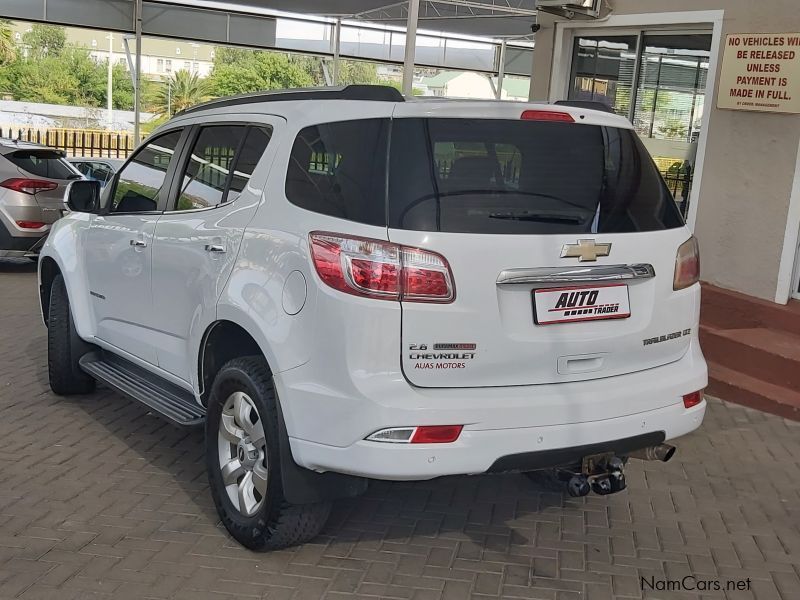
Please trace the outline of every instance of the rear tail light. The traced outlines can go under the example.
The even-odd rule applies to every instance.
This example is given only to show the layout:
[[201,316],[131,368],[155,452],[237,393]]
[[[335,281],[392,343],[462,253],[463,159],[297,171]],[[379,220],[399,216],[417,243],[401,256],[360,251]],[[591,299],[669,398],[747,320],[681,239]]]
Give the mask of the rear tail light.
[[564,122],[575,123],[574,119],[569,113],[565,112],[546,110],[525,110],[521,115],[521,120],[560,122]]
[[686,409],[690,408],[695,406],[699,404],[703,401],[704,395],[704,390],[699,390],[683,396],[683,402]]
[[55,189],[58,187],[58,183],[50,181],[25,178],[11,178],[0,183],[0,187],[28,194],[34,194],[40,191],[47,191]]
[[428,444],[437,443],[451,443],[457,440],[463,428],[463,425],[442,425],[436,426],[398,427],[379,430],[366,438],[369,441],[373,441],[395,443],[409,443],[413,444],[424,443]]
[[23,229],[38,229],[44,227],[47,223],[42,222],[23,220],[19,220],[14,222],[16,222],[17,226]]
[[449,265],[444,257],[436,253],[421,249],[399,245],[379,240],[346,236],[334,233],[312,232],[310,236],[311,253],[316,271],[322,280],[331,287],[346,293],[371,298],[412,302],[425,302],[446,303],[454,301],[455,290]]
[[696,238],[693,236],[680,246],[677,252],[673,284],[673,290],[682,290],[698,282],[700,274],[700,265],[699,246]]

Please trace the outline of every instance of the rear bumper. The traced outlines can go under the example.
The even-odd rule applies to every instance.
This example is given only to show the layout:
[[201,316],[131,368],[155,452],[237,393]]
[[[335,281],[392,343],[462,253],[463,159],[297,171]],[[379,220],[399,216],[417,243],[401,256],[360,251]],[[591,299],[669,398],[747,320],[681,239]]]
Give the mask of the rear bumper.
[[456,443],[410,445],[360,441],[348,447],[338,448],[290,438],[293,457],[298,464],[317,471],[333,471],[377,479],[396,480],[425,480],[447,475],[480,473],[509,470],[535,470],[567,464],[586,455],[609,451],[623,453],[667,439],[677,438],[694,430],[702,423],[706,407],[706,402],[686,410],[682,403],[654,411],[601,421],[552,426],[480,431],[465,429]]
[[15,233],[10,232],[3,220],[0,220],[0,257],[25,256],[37,252],[43,243],[49,231],[41,232],[33,236],[29,235],[21,236]]
[[[331,471],[379,479],[400,480],[428,479],[446,475],[483,473],[491,470],[544,468],[554,459],[545,455],[516,456],[596,444],[624,453],[613,442],[652,433],[669,440],[685,435],[700,426],[705,412],[705,403],[686,410],[681,396],[707,387],[707,368],[695,338],[685,356],[672,364],[630,374],[580,382],[497,388],[427,389],[411,386],[401,377],[369,376],[373,390],[368,397],[356,395],[364,386],[344,395],[318,382],[310,384],[304,366],[274,375],[274,379],[284,414],[292,414],[287,426],[293,456],[298,465],[320,472]],[[366,441],[365,437],[379,429],[414,425],[465,425],[458,441],[448,444],[396,444]]]

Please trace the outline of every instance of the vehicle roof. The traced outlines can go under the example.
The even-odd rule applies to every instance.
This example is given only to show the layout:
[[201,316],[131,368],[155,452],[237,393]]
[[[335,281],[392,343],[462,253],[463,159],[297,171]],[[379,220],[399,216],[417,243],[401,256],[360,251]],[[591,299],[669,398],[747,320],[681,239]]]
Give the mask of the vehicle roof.
[[197,107],[190,112],[179,115],[159,129],[166,128],[181,121],[197,122],[208,116],[252,114],[275,115],[302,126],[318,123],[368,118],[391,117],[401,118],[416,117],[443,118],[519,119],[525,110],[536,110],[566,113],[570,114],[576,123],[628,129],[632,129],[632,124],[624,117],[608,112],[589,108],[537,102],[516,102],[492,100],[465,100],[415,97],[402,102],[336,99],[318,99],[257,101],[227,105],[223,103]]

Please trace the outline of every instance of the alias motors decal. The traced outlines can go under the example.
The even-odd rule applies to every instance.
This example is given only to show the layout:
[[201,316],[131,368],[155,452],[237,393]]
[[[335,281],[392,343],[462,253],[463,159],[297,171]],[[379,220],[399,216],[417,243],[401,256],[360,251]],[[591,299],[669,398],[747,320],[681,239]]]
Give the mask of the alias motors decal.
[[428,344],[409,344],[409,360],[415,361],[414,369],[461,369],[466,368],[467,362],[474,359],[476,355],[477,343],[434,343],[431,349]]

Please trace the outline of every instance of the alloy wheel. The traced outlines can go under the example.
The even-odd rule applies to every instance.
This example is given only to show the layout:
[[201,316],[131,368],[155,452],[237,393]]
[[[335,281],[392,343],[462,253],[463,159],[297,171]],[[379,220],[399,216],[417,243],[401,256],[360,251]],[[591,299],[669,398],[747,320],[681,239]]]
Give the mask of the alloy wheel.
[[233,506],[244,516],[251,517],[259,511],[266,497],[269,478],[266,441],[263,422],[253,401],[245,392],[234,392],[225,400],[220,420],[218,436],[218,448],[219,464],[225,489]]

